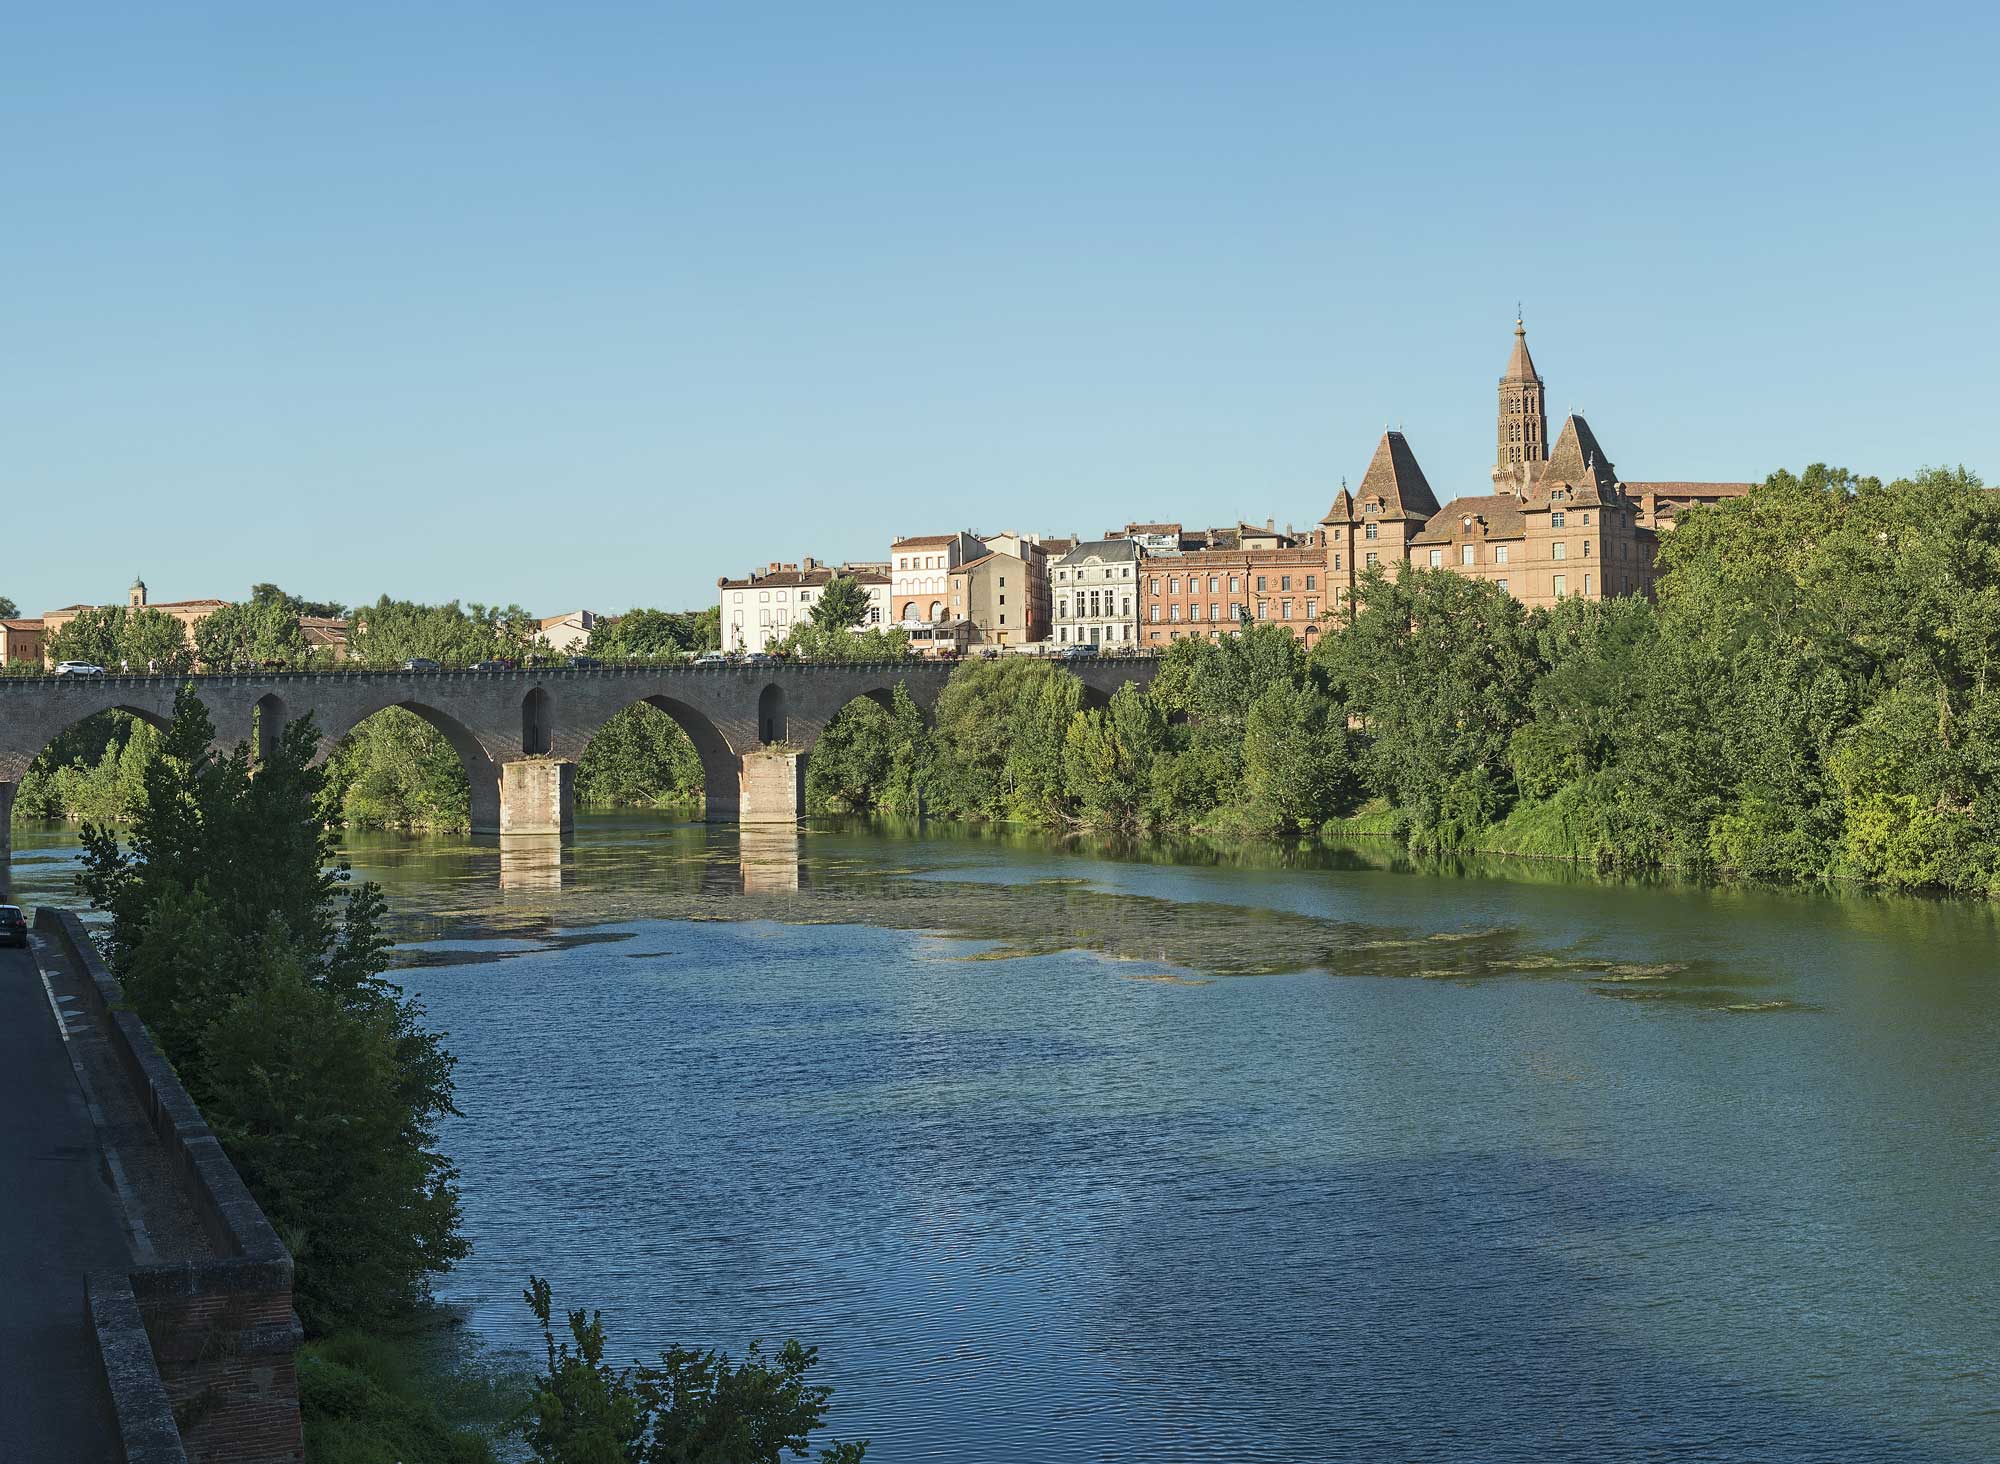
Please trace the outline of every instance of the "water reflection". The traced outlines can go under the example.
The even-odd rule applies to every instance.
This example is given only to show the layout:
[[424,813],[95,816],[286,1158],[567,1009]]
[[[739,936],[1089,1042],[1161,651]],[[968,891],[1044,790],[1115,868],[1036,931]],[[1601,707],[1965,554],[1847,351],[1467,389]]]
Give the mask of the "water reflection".
[[564,885],[564,840],[555,836],[502,836],[497,837],[498,852],[499,889],[510,893],[559,891]]
[[801,836],[797,827],[789,825],[745,825],[740,832],[738,859],[743,891],[746,895],[780,893],[800,890],[800,858]]

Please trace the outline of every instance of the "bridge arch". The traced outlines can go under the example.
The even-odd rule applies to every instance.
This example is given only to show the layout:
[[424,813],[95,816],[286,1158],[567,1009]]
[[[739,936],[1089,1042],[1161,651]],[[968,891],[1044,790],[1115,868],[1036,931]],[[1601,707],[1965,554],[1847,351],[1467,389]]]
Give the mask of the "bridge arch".
[[787,699],[785,688],[776,681],[766,685],[760,693],[758,703],[758,726],[760,741],[766,744],[786,741]]
[[554,750],[554,717],[551,701],[545,689],[537,685],[523,697],[521,709],[522,728],[521,751],[526,756],[547,756]]
[[16,784],[39,757],[67,733],[89,721],[110,712],[124,713],[164,733],[172,723],[171,714],[129,699],[105,698],[88,705],[87,709],[71,714],[69,708],[64,708],[66,719],[50,721],[34,731],[16,747],[0,755],[0,782]]
[[469,825],[474,833],[497,831],[500,825],[500,760],[490,755],[489,750],[463,721],[442,709],[415,698],[385,698],[367,703],[322,729],[314,762],[324,762],[346,738],[371,718],[391,709],[410,713],[434,729],[454,751],[467,780]]

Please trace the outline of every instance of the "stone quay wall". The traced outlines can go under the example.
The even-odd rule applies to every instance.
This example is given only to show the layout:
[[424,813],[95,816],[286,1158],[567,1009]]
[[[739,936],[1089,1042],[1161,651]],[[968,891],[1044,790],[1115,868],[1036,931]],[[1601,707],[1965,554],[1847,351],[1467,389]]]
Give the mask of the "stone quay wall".
[[[61,947],[85,975],[85,1007],[102,1032],[167,1159],[172,1182],[201,1226],[210,1254],[201,1258],[137,1266],[128,1273],[91,1275],[85,1300],[97,1335],[128,1464],[300,1464],[304,1458],[295,1359],[303,1334],[293,1306],[293,1261],[186,1091],[135,1014],[125,1008],[122,990],[72,912],[40,907],[35,929]],[[163,1418],[178,1437],[167,1438]]]

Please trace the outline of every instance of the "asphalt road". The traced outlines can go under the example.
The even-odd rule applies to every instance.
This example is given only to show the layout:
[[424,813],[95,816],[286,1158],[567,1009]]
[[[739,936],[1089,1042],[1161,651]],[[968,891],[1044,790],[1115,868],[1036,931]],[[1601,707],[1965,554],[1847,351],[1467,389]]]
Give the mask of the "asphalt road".
[[0,947],[0,1460],[56,1464],[93,1464],[114,1457],[117,1445],[105,1408],[103,1383],[84,1309],[84,1277],[89,1270],[129,1267],[128,1249],[111,1190],[101,1174],[94,1130],[31,952]]

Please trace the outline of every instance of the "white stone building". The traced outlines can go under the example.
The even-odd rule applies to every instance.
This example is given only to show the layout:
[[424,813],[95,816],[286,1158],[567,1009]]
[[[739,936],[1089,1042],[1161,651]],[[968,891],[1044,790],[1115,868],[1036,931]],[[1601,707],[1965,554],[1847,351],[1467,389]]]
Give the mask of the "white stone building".
[[797,623],[810,619],[812,607],[829,582],[837,576],[857,580],[868,599],[868,614],[856,630],[885,629],[890,623],[890,579],[877,564],[830,566],[808,557],[796,564],[773,562],[763,571],[753,571],[746,579],[718,579],[722,649],[729,652],[759,653],[785,638]]
[[1139,546],[1131,540],[1122,538],[1082,543],[1050,565],[1055,648],[1088,643],[1110,651],[1137,650]]

